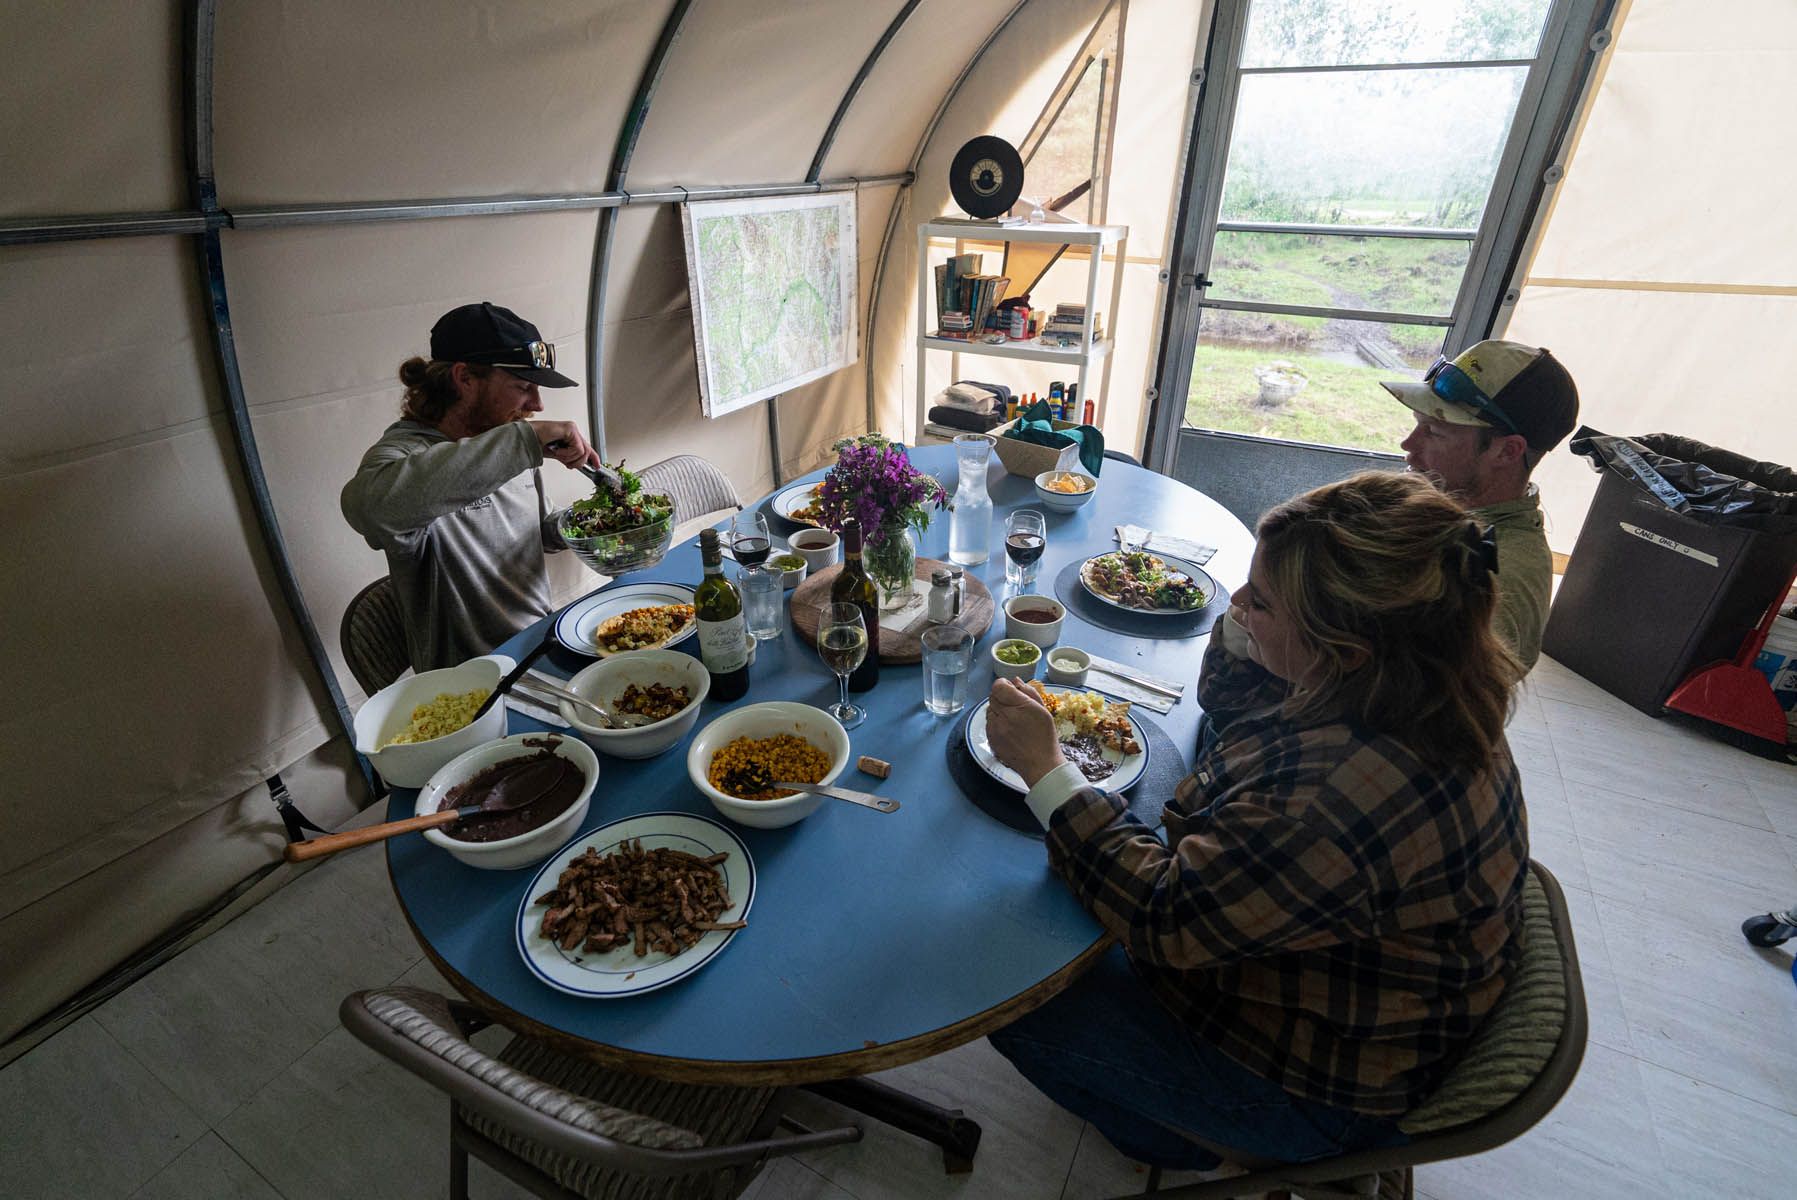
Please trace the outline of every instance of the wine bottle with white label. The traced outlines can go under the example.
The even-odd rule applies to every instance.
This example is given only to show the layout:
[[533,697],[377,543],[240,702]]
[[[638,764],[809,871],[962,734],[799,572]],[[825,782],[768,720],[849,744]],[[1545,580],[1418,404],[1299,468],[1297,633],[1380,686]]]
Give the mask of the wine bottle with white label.
[[710,676],[709,698],[723,702],[733,701],[746,694],[749,684],[750,641],[739,592],[723,574],[720,536],[716,529],[705,529],[700,532],[700,547],[705,575],[695,592],[695,613],[701,658]]

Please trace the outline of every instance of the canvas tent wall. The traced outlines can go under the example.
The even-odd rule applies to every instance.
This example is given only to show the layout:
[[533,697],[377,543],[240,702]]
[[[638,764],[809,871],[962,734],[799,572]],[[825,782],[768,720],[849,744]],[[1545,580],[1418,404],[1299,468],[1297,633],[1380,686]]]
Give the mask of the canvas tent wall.
[[[0,1038],[15,1033],[277,857],[283,837],[262,781],[277,771],[320,824],[345,820],[363,794],[336,715],[360,702],[333,637],[346,601],[385,565],[343,525],[335,496],[360,452],[397,412],[396,367],[449,306],[486,297],[530,316],[569,363],[598,363],[608,456],[641,464],[687,450],[713,458],[748,496],[768,490],[776,471],[764,412],[700,419],[677,211],[651,199],[726,185],[845,186],[859,191],[863,306],[893,196],[940,100],[1016,0],[837,3],[832,0],[572,0],[521,7],[434,0],[368,7],[336,1],[288,6],[171,1],[103,6],[9,5],[2,113],[8,170],[0,187],[0,305],[8,317],[0,385],[11,430],[4,453],[6,684],[34,702],[9,709],[0,760],[0,962]],[[854,369],[797,389],[779,401],[782,467],[808,470],[836,437],[866,428],[865,374]],[[586,387],[544,395],[551,416],[587,418]],[[592,585],[578,564],[557,562],[554,581],[562,597]],[[582,490],[571,472],[545,476],[558,503]],[[241,452],[232,419],[233,394],[253,450]]]

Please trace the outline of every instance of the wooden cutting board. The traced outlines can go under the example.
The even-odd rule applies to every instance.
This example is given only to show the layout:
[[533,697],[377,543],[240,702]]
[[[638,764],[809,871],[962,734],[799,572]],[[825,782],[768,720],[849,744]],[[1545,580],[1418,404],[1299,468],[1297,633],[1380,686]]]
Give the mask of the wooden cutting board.
[[[830,588],[842,569],[841,564],[833,564],[819,573],[807,576],[792,593],[789,608],[793,626],[809,644],[815,645],[823,606],[828,603]],[[996,610],[994,600],[982,581],[964,572],[965,595],[962,615],[957,623],[977,638],[991,626]],[[882,629],[880,635],[880,658],[883,663],[916,663],[921,661],[921,634],[931,626],[927,619],[921,619],[903,634]],[[927,598],[932,573],[948,565],[937,560],[918,558],[914,574],[920,582],[919,592]]]

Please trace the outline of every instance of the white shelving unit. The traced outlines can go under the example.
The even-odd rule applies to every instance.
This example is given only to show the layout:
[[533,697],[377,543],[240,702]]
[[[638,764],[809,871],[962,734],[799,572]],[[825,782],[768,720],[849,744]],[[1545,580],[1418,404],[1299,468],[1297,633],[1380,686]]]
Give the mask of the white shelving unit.
[[[918,294],[915,385],[917,442],[943,441],[926,430],[930,391],[926,382],[927,355],[935,351],[995,358],[1064,364],[1075,371],[1079,400],[1094,399],[1097,423],[1102,427],[1106,406],[1106,396],[1088,391],[1088,373],[1110,353],[1111,339],[1092,339],[1092,318],[1098,311],[1100,268],[1109,253],[1111,271],[1109,307],[1104,310],[1113,337],[1116,331],[1127,233],[1126,226],[1047,222],[1036,224],[1001,226],[965,219],[942,219],[918,225]],[[1016,242],[1048,243],[1090,247],[1084,299],[1088,321],[1080,344],[1066,347],[1044,345],[1035,339],[997,344],[929,336],[936,328],[934,264],[931,257],[931,242],[937,240],[953,240],[953,253]],[[958,377],[962,370],[957,364],[952,373]]]

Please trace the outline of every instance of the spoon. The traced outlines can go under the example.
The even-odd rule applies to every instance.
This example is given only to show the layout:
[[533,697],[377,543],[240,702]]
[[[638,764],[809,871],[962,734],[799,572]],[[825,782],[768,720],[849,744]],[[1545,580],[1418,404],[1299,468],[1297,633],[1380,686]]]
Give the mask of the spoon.
[[771,782],[771,787],[821,795],[857,804],[885,813],[897,811],[901,805],[896,800],[861,791],[829,785],[783,781]]
[[[484,813],[499,813],[520,809],[552,793],[561,776],[546,776],[540,780],[520,781],[524,786],[495,788],[483,802],[414,816],[409,818],[321,836],[306,841],[288,843],[284,852],[285,860],[292,862],[303,861],[414,831],[446,826],[464,818]],[[569,761],[567,769],[579,770]]]

